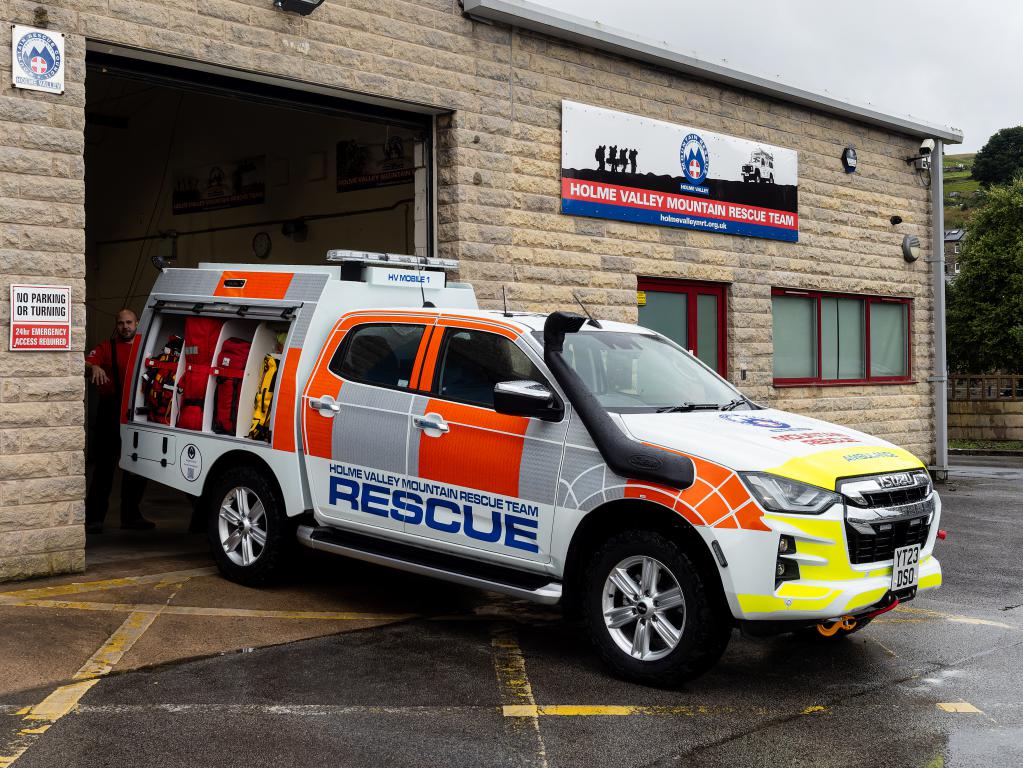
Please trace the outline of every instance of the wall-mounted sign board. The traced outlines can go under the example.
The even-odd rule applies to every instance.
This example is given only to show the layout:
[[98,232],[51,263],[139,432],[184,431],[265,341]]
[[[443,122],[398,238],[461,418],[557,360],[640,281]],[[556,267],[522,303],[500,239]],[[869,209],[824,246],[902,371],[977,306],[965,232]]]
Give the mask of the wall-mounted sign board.
[[14,351],[69,351],[71,347],[71,289],[67,286],[29,285],[11,284],[10,289],[10,299],[11,317],[9,350]]
[[796,151],[695,128],[563,100],[562,105],[562,213],[796,242],[798,238],[798,172]]
[[11,25],[12,33],[12,59],[11,63],[12,85],[17,88],[59,94],[63,94],[65,89],[64,78],[65,69],[64,60],[64,35],[45,29],[41,29],[20,25]]

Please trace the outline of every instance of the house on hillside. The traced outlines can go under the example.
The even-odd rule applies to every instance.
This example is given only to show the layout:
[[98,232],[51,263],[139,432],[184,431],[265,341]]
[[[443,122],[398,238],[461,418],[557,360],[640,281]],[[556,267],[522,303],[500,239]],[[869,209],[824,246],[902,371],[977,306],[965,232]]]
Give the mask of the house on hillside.
[[960,269],[959,257],[961,246],[966,234],[966,229],[953,229],[944,231],[945,277],[947,281],[951,281],[959,273]]

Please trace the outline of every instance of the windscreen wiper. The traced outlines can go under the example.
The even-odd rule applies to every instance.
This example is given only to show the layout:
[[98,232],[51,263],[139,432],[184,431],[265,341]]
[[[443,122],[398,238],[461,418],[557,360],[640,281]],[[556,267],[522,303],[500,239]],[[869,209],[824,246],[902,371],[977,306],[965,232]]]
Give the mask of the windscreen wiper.
[[718,410],[725,411],[729,411],[739,406],[744,404],[749,406],[751,410],[760,410],[761,408],[748,398],[742,395],[732,400],[727,403],[720,406]]
[[665,407],[657,409],[656,413],[690,412],[696,410],[719,410],[719,404],[715,403],[696,403],[684,402],[677,405]]

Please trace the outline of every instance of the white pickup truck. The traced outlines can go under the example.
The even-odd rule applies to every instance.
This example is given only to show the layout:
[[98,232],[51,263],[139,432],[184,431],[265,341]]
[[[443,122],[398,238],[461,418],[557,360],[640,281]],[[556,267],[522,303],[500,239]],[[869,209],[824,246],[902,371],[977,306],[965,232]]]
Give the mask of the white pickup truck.
[[562,602],[581,618],[597,651],[614,672],[636,681],[670,685],[704,672],[720,658],[735,625],[760,633],[804,629],[837,638],[862,628],[872,617],[941,583],[941,568],[933,555],[941,505],[922,462],[901,448],[854,430],[758,406],[673,342],[645,328],[556,311],[548,315],[478,309],[471,286],[446,280],[453,261],[333,251],[324,267],[215,265],[163,271],[147,303],[133,355],[134,384],[124,392],[121,467],[193,495],[208,515],[211,549],[224,576],[245,584],[260,585],[294,564],[287,556],[296,544],[550,604]]

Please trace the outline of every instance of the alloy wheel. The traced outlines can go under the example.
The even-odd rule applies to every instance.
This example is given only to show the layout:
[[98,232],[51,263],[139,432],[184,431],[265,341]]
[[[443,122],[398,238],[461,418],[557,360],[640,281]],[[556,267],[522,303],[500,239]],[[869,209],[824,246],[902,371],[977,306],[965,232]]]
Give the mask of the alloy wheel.
[[633,556],[620,561],[610,572],[603,587],[602,610],[607,631],[620,649],[634,658],[644,661],[655,661],[668,655],[678,646],[685,628],[686,616],[685,600],[677,579],[665,565],[652,557]]
[[220,506],[218,523],[219,539],[224,552],[234,564],[246,567],[256,562],[262,554],[266,546],[267,539],[266,516],[264,506],[258,495],[249,488],[240,486],[232,489],[225,496]]

